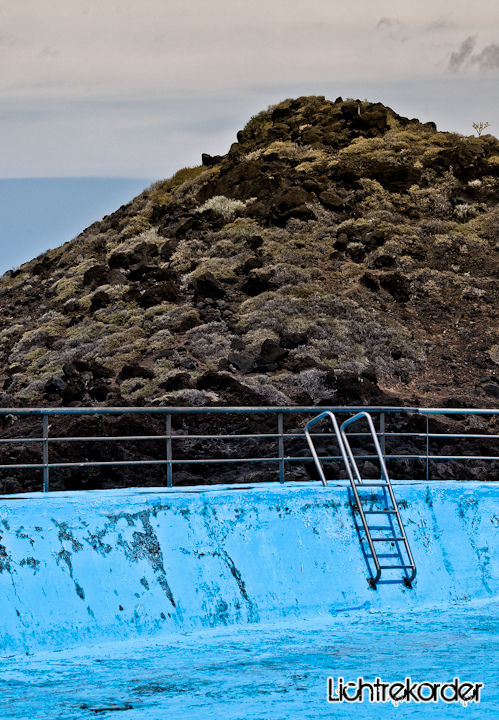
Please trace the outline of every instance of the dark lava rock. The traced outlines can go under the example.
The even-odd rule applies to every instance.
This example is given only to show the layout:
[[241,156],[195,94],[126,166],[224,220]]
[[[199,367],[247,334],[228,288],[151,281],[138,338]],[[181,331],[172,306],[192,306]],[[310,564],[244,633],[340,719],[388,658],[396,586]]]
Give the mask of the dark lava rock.
[[174,361],[174,366],[188,370],[195,371],[198,367],[198,363],[192,358],[186,357],[188,358],[183,358]]
[[389,269],[395,267],[396,263],[396,258],[392,255],[386,254],[382,254],[378,256],[373,260],[373,266],[377,269]]
[[346,253],[351,259],[355,263],[361,263],[364,259],[366,255],[366,252],[363,246],[358,245],[354,244],[346,247]]
[[247,259],[241,269],[242,272],[245,276],[253,270],[262,268],[264,265],[264,259],[258,256],[254,256]]
[[253,250],[257,250],[263,246],[263,238],[259,235],[255,235],[250,238],[249,237],[248,243]]
[[499,399],[499,386],[496,384],[489,383],[482,386],[482,388],[484,392],[487,396],[492,398]]
[[290,218],[294,218],[307,221],[315,219],[315,215],[311,209],[305,204],[314,200],[314,196],[301,187],[293,187],[286,190],[276,197],[273,207],[272,219],[275,224],[283,227]]
[[229,364],[234,366],[238,370],[244,374],[249,373],[255,370],[257,366],[257,359],[255,355],[247,352],[234,352],[229,354],[227,359]]
[[[94,378],[100,379],[103,378],[112,378],[114,375],[114,371],[98,362],[93,360],[83,360],[76,358],[73,361],[72,365],[78,373],[90,372]],[[73,374],[70,366],[69,371]]]
[[265,406],[267,403],[266,399],[261,395],[237,380],[233,375],[221,372],[208,371],[198,379],[197,386],[198,390],[210,390],[221,394],[225,404],[236,406]]
[[390,293],[397,302],[404,303],[410,299],[411,285],[409,279],[399,272],[391,272],[389,273],[385,273],[379,276],[380,285]]
[[378,380],[375,367],[373,365],[369,365],[362,371],[361,376],[361,377],[366,379],[370,381],[372,383],[377,385],[378,381]]
[[107,277],[108,267],[101,265],[94,265],[85,272],[83,278],[83,286],[91,285],[95,287],[101,285],[107,284]]
[[171,281],[156,283],[142,291],[137,288],[135,296],[136,301],[141,307],[146,309],[154,306],[166,301],[172,301],[176,299],[178,294],[178,287],[176,283]]
[[[8,393],[0,392],[0,407],[5,408],[11,408],[20,407],[21,405],[20,401],[16,398]],[[2,421],[5,422],[5,416],[3,416]]]
[[186,234],[190,230],[192,230],[199,226],[199,219],[192,216],[188,216],[181,219],[178,223],[174,230],[175,237],[179,238]]
[[72,377],[77,376],[78,372],[75,365],[72,363],[65,363],[63,366],[63,378],[66,382],[67,381]]
[[221,282],[210,272],[205,272],[191,280],[188,286],[194,290],[195,299],[202,298],[222,298],[225,294],[224,288]]
[[61,393],[62,403],[65,407],[74,403],[79,404],[87,401],[90,396],[87,387],[87,383],[79,376],[69,378]]
[[92,296],[90,311],[93,312],[104,307],[105,307],[111,303],[111,298],[108,293],[102,290],[97,290]]
[[307,334],[302,332],[294,331],[286,331],[281,334],[280,339],[280,344],[283,348],[288,349],[293,349],[299,346],[307,343]]
[[317,358],[311,355],[302,355],[298,357],[287,357],[283,367],[293,373],[298,373],[302,371],[314,368],[322,370],[328,370],[329,368]]
[[44,388],[44,392],[49,395],[55,394],[60,395],[66,386],[66,381],[61,378],[57,376],[53,376],[45,383]]
[[223,157],[219,155],[213,156],[210,155],[205,153],[202,153],[202,164],[207,167],[212,167],[221,163],[223,159]]
[[340,195],[333,191],[325,191],[319,194],[319,199],[326,209],[333,210],[337,210],[343,208],[345,202],[345,198],[342,198]]
[[108,267],[104,265],[94,265],[85,272],[83,278],[83,285],[85,286],[89,285],[93,288],[103,285],[123,285],[126,281],[126,277],[121,271],[116,268],[108,269]]
[[361,283],[370,290],[376,292],[380,287],[377,276],[373,272],[367,271],[361,276],[360,281]]
[[179,240],[175,238],[166,241],[161,247],[159,252],[161,261],[168,261],[177,249],[179,242]]
[[34,275],[45,275],[49,273],[52,269],[56,261],[52,258],[46,255],[42,258],[33,266],[32,273]]
[[261,272],[251,271],[241,289],[245,293],[251,296],[255,296],[276,288],[276,284],[273,282],[271,272]]
[[279,369],[286,358],[288,354],[287,350],[273,340],[267,339],[262,344],[259,355],[257,359],[257,366],[259,371],[264,372],[271,372]]
[[152,379],[154,375],[153,371],[148,368],[135,364],[124,365],[116,379],[117,382],[120,383],[128,379],[135,378]]
[[189,374],[184,372],[180,372],[173,374],[161,383],[160,383],[158,387],[166,391],[175,391],[185,389],[189,389],[195,387],[195,382],[191,378]]
[[110,255],[108,263],[109,268],[124,268],[126,269],[141,264],[150,264],[153,257],[155,257],[158,253],[158,248],[155,243],[143,242],[136,245],[132,252],[116,252]]
[[236,337],[231,340],[231,349],[235,350],[236,351],[241,351],[246,349],[246,344],[241,338],[237,337]]
[[380,405],[395,404],[395,398],[381,391],[377,384],[370,379],[376,377],[367,369],[364,375],[360,375],[346,373],[337,377],[336,381],[337,389],[336,404],[348,406],[355,405]]

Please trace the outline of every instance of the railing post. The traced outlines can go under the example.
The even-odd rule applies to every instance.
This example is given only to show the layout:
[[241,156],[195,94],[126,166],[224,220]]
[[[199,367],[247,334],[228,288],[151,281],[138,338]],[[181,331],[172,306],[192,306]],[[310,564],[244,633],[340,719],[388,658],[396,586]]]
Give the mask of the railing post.
[[429,481],[429,416],[430,415],[426,414],[426,481]]
[[380,416],[380,445],[383,456],[384,457],[386,458],[385,434],[385,413],[381,411]]
[[49,430],[48,417],[45,413],[43,416],[43,492],[48,494],[49,490],[49,472],[48,461],[49,463],[48,449],[49,439],[48,441]]
[[283,484],[285,480],[284,455],[284,448],[283,425],[283,414],[279,412],[278,417],[278,430],[279,436],[278,440],[279,454],[279,479],[281,484]]
[[166,417],[166,433],[167,437],[166,441],[167,463],[167,487],[170,488],[172,487],[172,472],[173,468],[172,463],[172,448],[171,425],[171,415],[169,412]]

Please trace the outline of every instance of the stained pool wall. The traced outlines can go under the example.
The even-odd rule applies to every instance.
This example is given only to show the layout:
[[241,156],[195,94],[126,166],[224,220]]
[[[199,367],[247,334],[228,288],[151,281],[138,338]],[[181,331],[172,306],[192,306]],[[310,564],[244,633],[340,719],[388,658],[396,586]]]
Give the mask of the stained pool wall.
[[[492,483],[407,483],[394,486],[419,575],[412,590],[397,582],[369,590],[365,563],[348,503],[348,488],[343,484],[326,488],[314,483],[285,485],[229,486],[175,490],[126,490],[5,496],[0,501],[0,640],[3,653],[65,647],[150,634],[183,632],[194,628],[312,617],[365,606],[373,609],[421,607],[492,598],[499,596],[499,486]],[[390,576],[401,578],[400,570]]]

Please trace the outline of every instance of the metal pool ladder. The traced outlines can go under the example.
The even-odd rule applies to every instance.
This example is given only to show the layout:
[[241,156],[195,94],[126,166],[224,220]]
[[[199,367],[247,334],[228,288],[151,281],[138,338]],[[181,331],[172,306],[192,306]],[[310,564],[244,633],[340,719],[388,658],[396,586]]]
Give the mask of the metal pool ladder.
[[[368,584],[375,590],[383,570],[404,569],[403,584],[410,589],[416,576],[416,569],[387,469],[385,461],[371,415],[366,412],[360,412],[344,422],[340,428],[334,414],[330,411],[325,411],[310,421],[305,427],[305,435],[323,485],[328,485],[310,433],[310,427],[327,417],[331,420],[341,454],[350,482],[355,500],[353,510],[359,513],[365,535],[377,573],[368,577]],[[367,421],[381,469],[381,478],[377,480],[363,480],[346,434],[346,428],[363,418]],[[370,500],[373,507],[372,492],[366,496],[361,491],[369,488],[381,488],[383,491],[384,509],[366,509],[363,501]],[[388,524],[372,526],[368,522],[367,516],[377,518],[385,516]],[[379,553],[376,549],[378,542],[383,545],[388,543],[395,552]],[[383,535],[376,537],[371,536],[372,531],[383,531]],[[380,560],[391,561],[392,564],[380,564]],[[400,552],[402,546],[405,552]],[[382,498],[376,497],[378,501]]]

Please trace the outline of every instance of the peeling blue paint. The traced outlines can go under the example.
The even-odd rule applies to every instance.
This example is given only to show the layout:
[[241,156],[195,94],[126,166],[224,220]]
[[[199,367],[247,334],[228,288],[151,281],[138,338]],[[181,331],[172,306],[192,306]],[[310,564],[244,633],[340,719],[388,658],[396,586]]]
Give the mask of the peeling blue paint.
[[[247,626],[292,618],[309,619],[322,615],[343,616],[350,611],[408,611],[497,598],[499,587],[499,488],[491,483],[395,483],[395,490],[419,574],[412,591],[402,586],[400,571],[392,571],[374,592],[367,587],[367,568],[355,529],[346,482],[324,488],[316,483],[296,483],[287,485],[267,484],[238,491],[238,486],[196,488],[105,491],[21,495],[1,497],[0,591],[5,609],[0,620],[0,642],[4,652],[22,652],[168,633],[186,632],[205,627]],[[372,506],[377,507],[380,499],[373,493]]]

